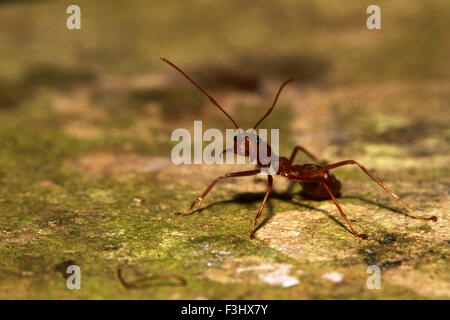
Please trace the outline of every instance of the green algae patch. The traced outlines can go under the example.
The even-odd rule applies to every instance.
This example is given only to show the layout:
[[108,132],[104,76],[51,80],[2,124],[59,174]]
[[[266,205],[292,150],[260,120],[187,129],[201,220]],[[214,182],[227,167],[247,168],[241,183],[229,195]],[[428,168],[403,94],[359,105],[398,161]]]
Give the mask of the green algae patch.
[[[51,1],[18,5],[1,5],[0,100],[0,298],[16,299],[449,299],[448,261],[450,196],[449,113],[448,41],[444,38],[449,13],[447,1],[434,1],[432,5],[398,0],[394,6],[386,3],[383,9],[393,32],[383,34],[365,30],[360,18],[364,13],[359,4],[337,5],[322,2],[261,1],[261,10],[243,10],[241,0],[213,4],[199,3],[183,8],[183,20],[167,19],[179,15],[177,7],[156,1],[150,11],[143,2],[131,2],[124,11],[114,0],[80,1],[80,5],[89,15],[87,32],[68,34],[64,27],[48,29],[48,21],[61,14],[61,5]],[[172,130],[180,128],[192,129],[194,120],[204,120],[204,128],[228,128],[230,123],[199,91],[158,58],[165,55],[191,74],[243,127],[250,127],[267,111],[282,81],[292,76],[298,80],[285,88],[274,111],[262,124],[261,128],[280,128],[280,155],[288,157],[295,145],[301,145],[329,163],[350,159],[359,160],[406,202],[419,215],[438,217],[437,223],[415,220],[389,195],[354,165],[333,170],[344,186],[338,200],[356,230],[369,235],[367,242],[354,237],[331,200],[315,201],[305,198],[300,185],[275,176],[273,190],[258,222],[255,240],[248,239],[251,227],[267,187],[267,178],[262,175],[221,180],[191,215],[179,217],[174,213],[187,209],[214,179],[225,173],[253,169],[254,165],[173,165],[170,160]],[[183,287],[162,279],[132,288],[125,287],[117,277],[118,269],[130,284],[145,277],[175,275],[187,281]],[[66,289],[67,266],[79,265],[82,279],[80,291]],[[368,289],[369,266],[381,268],[381,289]],[[25,28],[32,28],[40,37],[27,37]],[[299,154],[295,163],[312,162],[306,156]],[[105,37],[104,24],[113,29]],[[417,19],[404,19],[419,12]],[[273,12],[287,13],[283,19]]]

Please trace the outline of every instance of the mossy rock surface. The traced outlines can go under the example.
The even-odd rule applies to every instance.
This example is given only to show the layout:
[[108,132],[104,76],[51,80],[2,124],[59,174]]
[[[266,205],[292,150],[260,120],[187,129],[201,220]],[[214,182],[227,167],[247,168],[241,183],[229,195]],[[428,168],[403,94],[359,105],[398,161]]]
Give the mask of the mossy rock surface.
[[[159,2],[149,11],[147,1],[137,1],[122,8],[117,1],[79,1],[85,16],[81,32],[48,26],[66,10],[59,2],[43,1],[0,4],[0,298],[11,299],[450,299],[449,237],[450,137],[448,43],[444,37],[450,12],[448,1],[432,1],[420,5],[401,0],[383,6],[384,33],[368,31],[362,23],[366,7],[355,2],[344,8],[324,1],[280,2],[263,1],[258,8],[235,1],[217,4],[218,8],[200,1],[186,8]],[[436,223],[417,220],[360,170],[353,165],[333,170],[344,186],[339,201],[355,229],[370,236],[364,241],[353,236],[331,200],[313,201],[301,193],[301,187],[276,176],[272,193],[260,218],[255,239],[249,240],[250,229],[266,188],[265,176],[227,179],[218,183],[195,212],[181,218],[174,213],[185,210],[213,179],[226,172],[248,170],[253,165],[173,165],[170,159],[172,131],[177,128],[193,129],[193,121],[203,119],[203,127],[226,129],[231,123],[171,69],[160,61],[159,56],[168,56],[194,75],[229,111],[242,127],[252,126],[270,104],[281,81],[292,75],[300,80],[286,87],[273,114],[262,123],[265,128],[280,128],[280,154],[287,156],[298,143],[328,162],[356,159],[376,174],[419,215],[438,217]],[[74,264],[81,268],[81,290],[68,290],[66,268]],[[369,265],[381,269],[381,288],[370,290],[367,285]],[[299,154],[297,162],[311,162]],[[30,39],[29,28],[39,35]]]

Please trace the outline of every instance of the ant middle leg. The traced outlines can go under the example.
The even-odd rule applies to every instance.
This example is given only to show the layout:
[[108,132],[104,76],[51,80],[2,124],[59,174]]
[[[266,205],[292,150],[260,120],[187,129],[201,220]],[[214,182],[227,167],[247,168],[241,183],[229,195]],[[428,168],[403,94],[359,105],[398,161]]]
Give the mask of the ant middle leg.
[[387,186],[372,173],[368,169],[358,162],[354,160],[347,160],[325,166],[319,169],[310,172],[310,174],[316,174],[322,172],[326,172],[329,170],[346,165],[356,165],[379,185],[384,189],[396,200],[401,203],[404,208],[412,215],[417,218],[425,221],[430,220],[436,222],[438,217],[434,216],[428,217],[424,217],[416,215],[402,199],[388,188]]
[[244,171],[242,172],[228,173],[219,177],[214,180],[200,196],[196,198],[188,210],[184,212],[177,212],[176,215],[182,216],[190,214],[196,205],[200,205],[200,204],[204,198],[209,192],[217,183],[220,180],[228,178],[235,177],[249,176],[254,175],[260,173],[260,169],[256,170]]
[[321,165],[325,165],[327,162],[323,160],[320,160],[314,155],[303,147],[299,145],[297,145],[293,150],[289,159],[289,164],[292,165],[295,158],[299,150],[305,154],[310,158],[316,163]]

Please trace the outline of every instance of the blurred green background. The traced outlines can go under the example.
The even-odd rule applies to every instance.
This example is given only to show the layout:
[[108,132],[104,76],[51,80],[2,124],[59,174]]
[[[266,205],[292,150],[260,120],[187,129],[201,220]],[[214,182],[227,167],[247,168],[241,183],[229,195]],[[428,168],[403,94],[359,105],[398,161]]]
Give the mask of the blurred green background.
[[[66,29],[66,9],[72,1],[0,1],[0,283],[0,298],[254,298],[425,298],[448,297],[449,285],[447,261],[449,184],[450,18],[450,2],[443,0],[420,1],[233,1],[76,1],[81,9],[81,30]],[[185,209],[212,179],[227,170],[211,166],[180,168],[170,165],[171,133],[175,128],[192,128],[193,120],[203,119],[203,127],[230,128],[230,124],[201,94],[161,60],[163,56],[179,65],[217,98],[244,129],[265,113],[281,81],[293,76],[297,81],[286,88],[275,111],[264,123],[267,128],[280,128],[280,153],[287,156],[295,144],[302,144],[321,157],[330,160],[358,159],[376,172],[420,212],[437,214],[441,222],[437,231],[400,216],[389,222],[371,220],[375,213],[391,217],[396,206],[358,171],[338,170],[351,197],[342,199],[358,228],[374,235],[373,240],[361,243],[323,213],[306,227],[304,242],[314,238],[331,251],[350,249],[354,254],[337,258],[323,251],[307,253],[307,259],[281,253],[271,241],[246,239],[265,184],[231,181],[214,189],[204,205],[213,204],[192,217],[176,218],[172,213]],[[285,289],[245,279],[235,282],[208,270],[213,267],[220,271],[242,257],[255,256],[289,264],[309,275],[296,287]],[[188,281],[187,287],[156,286],[131,290],[122,288],[115,275],[117,267],[128,268],[129,278],[164,272],[183,275]],[[404,261],[397,273],[380,293],[365,289],[367,251],[377,254],[375,262]],[[278,212],[289,210],[311,211],[324,204],[308,200],[295,192],[285,199],[281,187],[261,219],[266,226]],[[73,260],[82,267],[83,290],[68,291],[58,269]],[[382,30],[366,29],[366,9],[371,3],[380,5]],[[349,272],[342,284],[329,284],[319,276],[334,269]],[[435,277],[419,287],[417,279],[431,272]],[[398,242],[386,243],[381,240],[394,234]],[[325,211],[340,220],[335,209],[331,206]],[[222,257],[216,252],[232,252]]]

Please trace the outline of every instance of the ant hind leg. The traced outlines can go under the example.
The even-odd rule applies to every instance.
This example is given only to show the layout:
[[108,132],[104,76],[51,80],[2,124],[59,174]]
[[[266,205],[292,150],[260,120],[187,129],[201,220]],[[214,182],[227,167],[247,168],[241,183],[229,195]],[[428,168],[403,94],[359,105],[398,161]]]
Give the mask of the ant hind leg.
[[321,182],[321,183],[325,188],[331,197],[341,215],[343,216],[350,228],[353,234],[358,237],[362,239],[367,239],[367,235],[365,234],[360,234],[354,230],[346,215],[345,214],[336,198],[335,198],[333,194],[325,182]]
[[414,213],[409,207],[399,196],[394,193],[381,181],[371,173],[368,169],[358,162],[354,160],[347,160],[325,166],[310,173],[310,174],[314,173],[325,172],[332,169],[346,165],[356,165],[379,185],[384,189],[396,200],[401,203],[404,208],[412,215],[418,219],[424,220],[426,221],[430,220],[436,222],[437,218],[436,216],[426,217],[419,216]]

